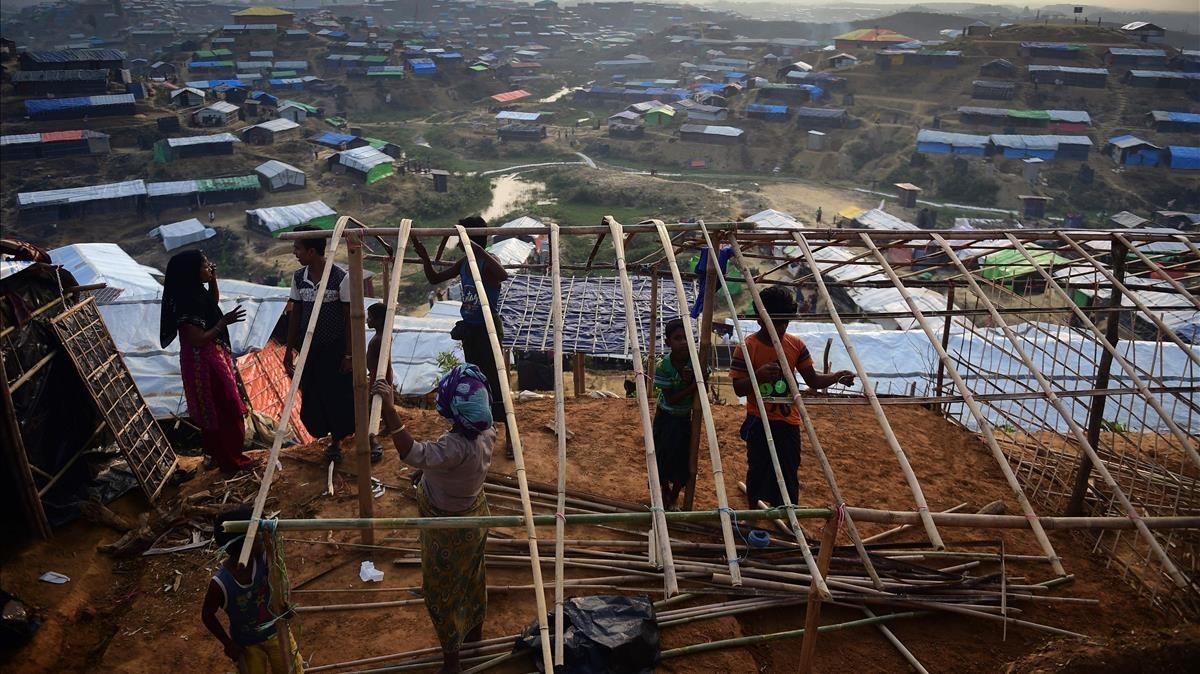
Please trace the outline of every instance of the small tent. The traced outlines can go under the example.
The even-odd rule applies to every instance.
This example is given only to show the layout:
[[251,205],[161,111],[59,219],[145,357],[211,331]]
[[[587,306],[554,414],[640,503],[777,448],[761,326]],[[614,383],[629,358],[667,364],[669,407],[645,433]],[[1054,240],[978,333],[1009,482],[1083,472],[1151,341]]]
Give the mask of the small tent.
[[171,251],[184,246],[206,240],[215,236],[217,230],[205,226],[198,220],[194,218],[161,226],[151,230],[149,236],[156,238],[161,238],[166,251]]
[[301,170],[289,164],[276,160],[270,160],[254,168],[255,172],[259,177],[268,191],[276,191],[288,189],[293,187],[302,188],[306,185],[306,174]]

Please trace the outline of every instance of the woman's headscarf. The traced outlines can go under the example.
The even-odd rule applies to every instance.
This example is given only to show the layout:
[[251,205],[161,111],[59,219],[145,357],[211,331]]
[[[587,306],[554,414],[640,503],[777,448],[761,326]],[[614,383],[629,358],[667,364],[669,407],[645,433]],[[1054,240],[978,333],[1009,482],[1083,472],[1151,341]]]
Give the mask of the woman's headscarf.
[[[160,345],[165,348],[177,338],[179,322],[192,322],[206,330],[211,329],[222,315],[219,305],[200,281],[201,266],[204,262],[203,252],[197,250],[187,250],[174,255],[169,261],[166,269],[160,315]],[[228,331],[224,329],[216,341],[226,346],[230,345]]]
[[489,388],[487,379],[474,364],[460,364],[453,368],[443,376],[438,385],[436,400],[436,407],[439,414],[451,420],[472,437],[493,426]]

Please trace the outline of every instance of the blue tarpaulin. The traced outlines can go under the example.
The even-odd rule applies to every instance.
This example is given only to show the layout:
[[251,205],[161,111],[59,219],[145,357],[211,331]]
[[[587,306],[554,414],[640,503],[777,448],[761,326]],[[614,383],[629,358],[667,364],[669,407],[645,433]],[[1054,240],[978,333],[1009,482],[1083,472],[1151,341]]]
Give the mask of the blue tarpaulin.
[[58,111],[74,109],[120,105],[132,105],[135,101],[133,94],[121,94],[119,95],[105,95],[49,99],[33,99],[25,101],[26,114],[30,116],[36,116]]
[[1169,167],[1176,170],[1200,170],[1200,147],[1192,146],[1179,146],[1173,145],[1168,147]]
[[314,142],[333,147],[337,147],[341,145],[356,140],[357,136],[328,131],[313,136],[308,139]]
[[989,136],[953,133],[923,129],[918,132],[917,143],[917,151],[922,153],[955,154],[978,156],[984,156]]

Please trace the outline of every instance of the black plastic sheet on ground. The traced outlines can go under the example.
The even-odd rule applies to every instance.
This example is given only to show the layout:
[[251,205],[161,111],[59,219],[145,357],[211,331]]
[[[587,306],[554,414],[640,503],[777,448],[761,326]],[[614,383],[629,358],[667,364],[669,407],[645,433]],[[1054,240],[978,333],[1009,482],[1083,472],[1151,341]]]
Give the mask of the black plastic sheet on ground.
[[[639,674],[652,672],[658,664],[661,650],[660,637],[652,602],[648,597],[606,596],[589,596],[565,599],[563,607],[564,627],[564,665],[558,670],[575,674]],[[514,653],[528,652],[536,662],[539,671],[544,671],[538,626],[535,622],[526,628],[516,644]],[[551,641],[554,634],[554,615],[552,611],[548,616]]]
[[[598,355],[622,356],[629,353],[626,335],[626,308],[619,277],[561,277],[561,289],[564,311],[563,351]],[[503,286],[500,298],[500,313],[504,331],[503,343],[505,347],[526,350],[553,351],[553,323],[551,315],[553,285],[549,276],[513,275]],[[652,279],[644,277],[633,277],[632,282],[639,345],[645,354],[649,336]],[[657,352],[662,353],[663,328],[666,322],[678,316],[675,286],[670,279],[659,279],[657,320],[659,324]],[[685,280],[684,285],[689,307],[696,296],[695,281]]]

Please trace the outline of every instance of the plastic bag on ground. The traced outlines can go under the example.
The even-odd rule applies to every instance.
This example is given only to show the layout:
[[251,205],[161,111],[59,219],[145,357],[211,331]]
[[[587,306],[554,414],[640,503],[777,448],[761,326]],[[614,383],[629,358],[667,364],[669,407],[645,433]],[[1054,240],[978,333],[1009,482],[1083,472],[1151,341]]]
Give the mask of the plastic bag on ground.
[[[658,663],[661,651],[660,636],[652,601],[647,597],[607,596],[589,596],[565,599],[563,608],[564,626],[564,666],[558,670],[575,674],[639,674],[653,672]],[[524,630],[513,652],[526,652],[531,655],[539,670],[543,672],[538,625],[534,622]],[[554,636],[554,616],[552,611],[548,617],[551,641]]]

